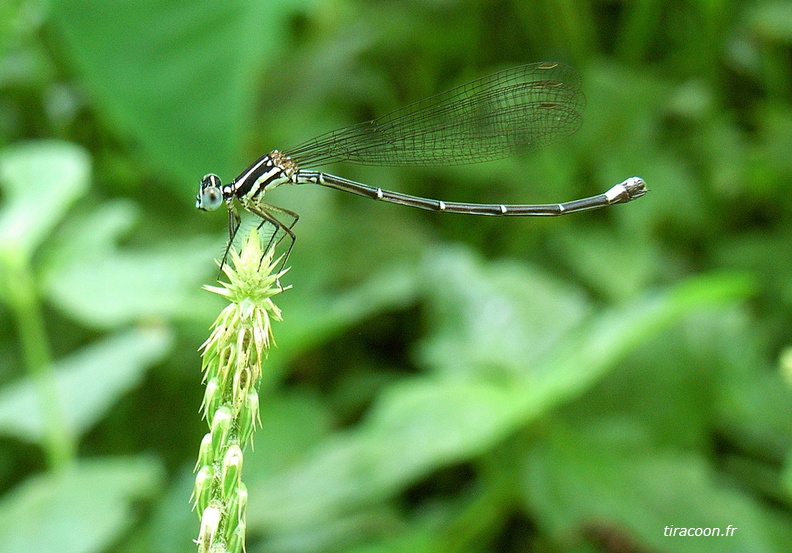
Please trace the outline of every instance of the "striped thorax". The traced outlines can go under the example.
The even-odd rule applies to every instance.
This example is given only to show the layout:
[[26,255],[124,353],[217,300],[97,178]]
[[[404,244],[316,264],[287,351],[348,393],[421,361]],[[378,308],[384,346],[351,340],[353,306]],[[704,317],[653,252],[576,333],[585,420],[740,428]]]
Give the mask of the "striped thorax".
[[218,175],[208,174],[202,178],[196,201],[196,207],[201,210],[210,211],[216,210],[223,202],[230,203],[236,198],[245,205],[254,204],[263,196],[265,192],[287,183],[294,183],[294,177],[296,170],[296,164],[287,156],[276,150],[260,158],[229,184],[223,185]]

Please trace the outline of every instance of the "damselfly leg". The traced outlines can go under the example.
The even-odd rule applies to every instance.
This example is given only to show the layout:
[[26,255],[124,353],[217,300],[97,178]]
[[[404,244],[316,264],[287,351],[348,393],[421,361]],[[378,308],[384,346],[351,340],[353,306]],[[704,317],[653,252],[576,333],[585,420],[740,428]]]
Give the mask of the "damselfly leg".
[[[277,249],[285,240],[289,243],[279,265],[278,272],[283,270],[293,248],[296,237],[292,229],[299,219],[299,215],[290,210],[262,202],[257,204],[244,206],[245,210],[259,220],[256,227],[259,237],[263,237],[262,229],[266,226],[271,227],[272,231],[267,239],[266,247],[262,249],[263,253],[259,263],[260,267],[269,251]],[[224,267],[227,262],[229,253],[235,242],[243,222],[234,204],[230,203],[228,207],[228,225],[229,239],[222,258],[218,279],[222,276]],[[273,214],[280,215],[280,219]]]
[[[264,250],[264,256],[271,249],[277,249],[285,239],[289,243],[282,258],[278,272],[283,270],[294,246],[296,237],[292,229],[299,219],[299,215],[293,211],[263,202],[259,202],[253,205],[247,205],[246,209],[261,219],[257,229],[261,230],[264,225],[268,224],[273,227],[273,231],[269,239],[267,246]],[[275,213],[283,218],[288,219],[288,223],[285,223],[276,217]]]

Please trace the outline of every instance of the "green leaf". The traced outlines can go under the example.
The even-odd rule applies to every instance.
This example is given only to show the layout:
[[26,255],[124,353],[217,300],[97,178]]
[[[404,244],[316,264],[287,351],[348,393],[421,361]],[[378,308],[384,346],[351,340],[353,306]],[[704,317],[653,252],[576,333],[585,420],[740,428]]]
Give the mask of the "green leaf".
[[[522,375],[533,364],[539,361],[585,319],[591,309],[583,294],[551,278],[516,263],[504,262],[486,265],[461,248],[433,251],[427,257],[424,283],[431,308],[429,314],[432,333],[421,343],[420,356],[424,364],[459,378],[463,373],[489,371],[515,370],[511,377]],[[521,360],[516,366],[514,360]]]
[[784,44],[788,44],[792,43],[792,14],[788,2],[778,1],[773,2],[764,2],[753,5],[749,13],[749,25],[752,31],[765,40],[775,41]]
[[754,291],[753,280],[745,275],[735,274],[714,274],[693,277],[663,293],[649,294],[635,302],[606,312],[592,320],[557,348],[541,367],[528,373],[524,391],[527,410],[540,413],[551,406],[574,399],[583,394],[608,373],[629,352],[665,328],[702,308],[717,305],[727,305],[735,301],[748,298]]
[[658,251],[652,248],[652,242],[637,232],[626,232],[615,241],[613,231],[606,232],[598,228],[580,229],[574,227],[567,229],[561,229],[550,238],[554,250],[560,258],[564,258],[569,266],[579,275],[580,280],[604,296],[617,302],[633,296],[645,288],[648,281],[656,275],[658,260]]
[[38,475],[29,479],[6,496],[0,503],[0,542],[3,553],[57,552],[62,553],[89,553],[105,551],[120,539],[136,519],[134,506],[142,499],[151,498],[159,491],[164,474],[159,464],[150,458],[80,461],[73,467],[59,473]]
[[88,325],[101,328],[112,328],[152,317],[172,317],[189,318],[207,313],[203,308],[215,301],[199,289],[210,271],[217,269],[212,259],[222,252],[222,242],[203,236],[170,239],[154,248],[132,250],[118,248],[117,243],[134,222],[136,210],[127,202],[111,202],[88,214],[76,217],[64,229],[62,238],[50,253],[50,264],[45,281],[45,289],[50,300],[71,317]]
[[411,481],[424,475],[438,467],[469,459],[486,451],[522,422],[522,402],[514,389],[481,382],[467,383],[451,383],[416,379],[388,389],[361,430],[371,442],[371,454],[376,468],[377,480],[399,484]]
[[[56,362],[55,371],[61,406],[67,423],[79,437],[101,419],[121,396],[138,385],[148,368],[159,360],[169,347],[171,339],[169,333],[164,328],[151,328],[127,331],[105,339]],[[0,432],[29,442],[38,443],[44,439],[42,415],[34,384],[28,377],[0,389]]]
[[52,24],[65,42],[65,53],[77,68],[91,94],[118,128],[143,148],[144,152],[163,169],[179,179],[195,179],[199,167],[210,167],[223,175],[237,168],[237,157],[246,130],[252,130],[251,122],[261,69],[275,57],[292,3],[237,0],[210,2],[147,0],[122,0],[106,3],[88,3],[72,0],[52,1]]
[[0,256],[21,259],[27,262],[75,200],[85,193],[89,183],[91,163],[88,153],[79,146],[59,141],[39,141],[18,144],[0,151],[0,182],[6,199],[0,211]]
[[[584,424],[573,429],[557,432],[527,459],[522,491],[525,503],[532,513],[536,513],[544,529],[554,536],[582,535],[584,525],[613,529],[652,550],[686,553],[702,553],[714,551],[750,551],[758,553],[781,553],[792,549],[792,534],[787,523],[774,516],[751,495],[728,485],[708,465],[704,458],[690,453],[670,452],[654,452],[639,443],[628,443],[623,433],[605,434]],[[667,527],[719,528],[724,532],[728,526],[737,527],[732,536],[710,537],[673,537],[663,535]]]

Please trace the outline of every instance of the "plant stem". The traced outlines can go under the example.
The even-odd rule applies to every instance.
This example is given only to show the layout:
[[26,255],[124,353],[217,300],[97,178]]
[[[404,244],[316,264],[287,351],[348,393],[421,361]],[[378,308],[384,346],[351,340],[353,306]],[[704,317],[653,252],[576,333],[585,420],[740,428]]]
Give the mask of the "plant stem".
[[76,443],[73,431],[69,426],[62,407],[52,363],[42,310],[34,281],[29,266],[20,260],[7,256],[4,263],[6,276],[5,288],[8,305],[16,320],[24,359],[36,391],[43,423],[44,446],[50,470],[55,471],[62,470],[73,462],[76,456]]
[[256,424],[260,425],[258,390],[261,379],[263,362],[273,341],[271,321],[281,319],[281,313],[271,298],[284,290],[278,281],[285,271],[276,272],[279,260],[273,260],[273,251],[263,252],[257,231],[253,228],[240,253],[231,248],[229,264],[222,268],[229,282],[221,282],[222,286],[204,286],[207,290],[219,294],[229,301],[213,325],[211,334],[202,347],[202,367],[206,389],[201,409],[210,429],[200,445],[193,499],[202,521],[197,542],[200,553],[239,553],[244,551],[246,526],[247,490],[241,478],[245,446],[250,443]]

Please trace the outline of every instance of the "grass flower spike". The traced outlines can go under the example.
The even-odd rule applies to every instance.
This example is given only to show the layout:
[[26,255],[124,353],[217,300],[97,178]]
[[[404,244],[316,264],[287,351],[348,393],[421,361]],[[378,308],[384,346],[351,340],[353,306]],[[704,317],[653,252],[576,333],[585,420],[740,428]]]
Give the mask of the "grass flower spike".
[[258,234],[254,228],[239,253],[232,247],[229,262],[222,269],[228,280],[220,286],[204,286],[207,290],[225,297],[229,302],[213,325],[211,335],[201,347],[203,379],[206,388],[201,409],[210,429],[201,442],[193,496],[194,506],[201,515],[201,528],[197,542],[200,553],[242,551],[244,546],[247,491],[241,479],[244,449],[250,441],[259,419],[258,385],[261,379],[263,361],[274,342],[271,322],[281,320],[281,312],[271,299],[285,289],[278,282],[285,271],[276,272],[280,259],[273,260],[273,249],[263,252]]

